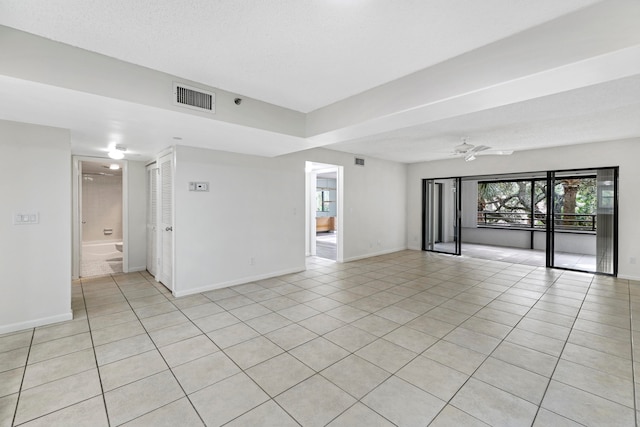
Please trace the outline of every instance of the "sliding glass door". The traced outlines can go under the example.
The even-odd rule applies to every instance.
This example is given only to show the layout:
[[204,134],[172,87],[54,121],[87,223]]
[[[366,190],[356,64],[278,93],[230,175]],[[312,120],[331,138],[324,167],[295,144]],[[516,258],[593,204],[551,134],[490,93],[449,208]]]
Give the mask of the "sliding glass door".
[[547,237],[547,266],[572,270],[617,275],[617,168],[572,171],[557,171],[548,173],[547,195],[548,205]]
[[423,237],[422,250],[461,255],[461,241],[460,237],[461,227],[460,209],[461,205],[461,178],[448,178],[444,179],[423,179]]

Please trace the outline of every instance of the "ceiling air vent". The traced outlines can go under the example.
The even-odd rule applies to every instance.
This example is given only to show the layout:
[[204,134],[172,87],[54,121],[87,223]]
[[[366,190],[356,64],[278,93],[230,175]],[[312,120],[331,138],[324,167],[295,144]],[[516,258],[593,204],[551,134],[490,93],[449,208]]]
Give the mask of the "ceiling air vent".
[[205,111],[211,113],[215,113],[215,93],[205,91],[182,84],[174,82],[173,89],[173,96],[174,104],[199,111]]
[[360,166],[365,166],[365,159],[363,158],[357,158],[356,156],[355,161],[355,165]]

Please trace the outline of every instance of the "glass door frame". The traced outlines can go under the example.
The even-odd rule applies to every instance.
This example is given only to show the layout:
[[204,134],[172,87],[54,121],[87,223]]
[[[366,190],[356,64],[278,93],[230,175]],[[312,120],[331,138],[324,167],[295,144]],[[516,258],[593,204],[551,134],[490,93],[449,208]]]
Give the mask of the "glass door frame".
[[[462,181],[462,177],[448,177],[444,178],[428,178],[422,180],[422,250],[432,252],[460,256],[462,251],[461,244],[461,229],[462,221],[461,217],[462,207],[462,193],[461,189]],[[454,232],[455,252],[440,251],[435,249],[435,242],[433,238],[433,226],[431,222],[436,213],[434,200],[437,194],[441,200],[441,191],[435,192],[435,184],[443,180],[455,180],[455,186],[456,192],[454,202],[455,202],[454,211]],[[440,199],[438,202],[440,212],[442,212],[442,204]],[[427,238],[428,233],[432,238]]]
[[[546,241],[546,268],[550,268],[569,271],[573,271],[617,277],[618,271],[618,245],[619,223],[619,211],[618,207],[619,199],[619,167],[596,167],[589,168],[547,171],[547,190],[546,188],[547,208]],[[597,250],[596,253],[596,271],[590,271],[564,267],[555,266],[555,196],[556,174],[578,173],[586,171],[592,171],[596,172],[599,170],[612,170],[614,175],[613,182],[614,195],[613,198],[613,232],[612,241],[613,251],[612,256],[613,260],[612,271],[611,273],[597,271],[598,267]]]

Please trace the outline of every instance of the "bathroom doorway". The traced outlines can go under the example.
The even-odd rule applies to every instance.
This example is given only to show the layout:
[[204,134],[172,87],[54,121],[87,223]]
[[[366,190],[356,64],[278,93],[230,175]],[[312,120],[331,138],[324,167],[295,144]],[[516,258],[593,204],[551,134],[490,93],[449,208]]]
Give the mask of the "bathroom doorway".
[[98,159],[83,159],[79,158],[74,160],[74,206],[74,230],[76,238],[74,240],[74,277],[91,277],[126,272],[126,247],[123,237],[126,236],[124,216],[124,193],[126,177],[126,162]]
[[342,185],[343,167],[335,165],[307,162],[307,255],[316,256],[326,259],[341,262],[343,258],[342,251],[342,226],[343,222],[341,196],[342,192]]

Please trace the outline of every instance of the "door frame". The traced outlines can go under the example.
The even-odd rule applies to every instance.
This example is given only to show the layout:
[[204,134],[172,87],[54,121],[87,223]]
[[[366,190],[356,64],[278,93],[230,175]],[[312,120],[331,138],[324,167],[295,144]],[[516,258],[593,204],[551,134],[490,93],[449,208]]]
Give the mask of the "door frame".
[[119,164],[122,170],[122,220],[123,234],[122,238],[123,246],[123,273],[129,273],[129,258],[128,254],[129,250],[128,229],[128,164],[127,160],[115,160],[104,157],[76,156],[72,156],[72,248],[72,277],[75,281],[80,278],[80,270],[82,239],[82,229],[81,225],[82,215],[81,211],[82,207],[82,173],[81,162],[88,162],[111,163]]
[[[422,244],[421,249],[424,251],[460,256],[462,252],[462,177],[441,177],[439,178],[426,178],[422,180]],[[443,180],[455,180],[455,186],[456,192],[455,197],[454,216],[454,232],[455,252],[449,252],[439,251],[435,249],[435,238],[434,241],[434,248],[428,249],[427,237],[428,218],[438,214],[440,220],[439,227],[442,227],[443,208],[444,202],[442,204],[444,192],[441,183],[435,182]],[[438,213],[434,208],[432,203],[427,206],[427,200],[428,194],[432,194],[433,198],[438,198]],[[429,181],[434,185],[429,193]]]
[[336,235],[336,262],[340,263],[344,262],[344,177],[344,166],[310,161],[306,161],[305,164],[305,230],[305,256],[316,256],[316,234],[315,213],[317,209],[316,202],[316,185],[317,173],[322,172],[336,172],[336,214],[337,218],[336,225],[337,230]]

